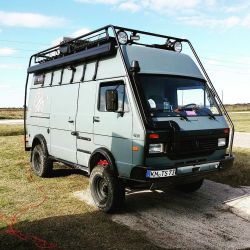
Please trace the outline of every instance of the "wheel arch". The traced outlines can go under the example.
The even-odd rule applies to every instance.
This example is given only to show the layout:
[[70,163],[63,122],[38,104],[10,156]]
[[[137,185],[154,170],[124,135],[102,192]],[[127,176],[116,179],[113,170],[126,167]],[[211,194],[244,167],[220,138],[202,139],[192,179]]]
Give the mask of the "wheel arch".
[[91,173],[93,169],[97,164],[100,160],[107,160],[109,164],[109,168],[118,176],[118,172],[117,167],[115,161],[115,159],[111,152],[107,149],[103,147],[102,147],[93,151],[93,153],[91,154],[88,166],[89,170],[89,174]]

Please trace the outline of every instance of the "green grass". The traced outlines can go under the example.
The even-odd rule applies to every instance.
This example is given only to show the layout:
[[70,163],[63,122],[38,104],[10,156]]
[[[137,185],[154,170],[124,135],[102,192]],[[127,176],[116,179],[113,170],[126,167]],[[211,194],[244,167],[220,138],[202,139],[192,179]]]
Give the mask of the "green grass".
[[230,116],[234,124],[236,132],[250,132],[250,113],[229,113]]
[[0,125],[0,136],[11,136],[22,135],[24,134],[23,129],[23,125]]
[[[64,166],[57,165],[52,178],[38,178],[32,174],[33,181],[30,181],[28,177],[30,172],[29,153],[25,153],[23,147],[23,140],[22,136],[0,136],[0,214],[9,217],[31,204],[35,205],[42,201],[43,198],[43,191],[46,195],[46,201],[37,208],[30,209],[19,216],[15,228],[19,230],[29,237],[25,240],[21,240],[11,235],[5,233],[7,229],[6,222],[0,220],[0,249],[38,249],[35,245],[33,236],[37,236],[51,243],[56,243],[59,249],[159,249],[147,240],[142,233],[133,231],[126,227],[118,224],[112,221],[109,215],[102,213],[73,197],[72,192],[86,189],[88,185],[89,179],[79,172],[81,171],[69,169]],[[42,186],[42,193],[37,189],[37,185]]]
[[243,111],[250,111],[250,103],[247,103],[243,104],[225,104],[225,106],[228,112],[232,112]]
[[235,159],[234,166],[229,170],[217,173],[211,176],[209,179],[218,182],[230,185],[235,187],[244,186],[250,186],[250,149],[240,148],[236,148],[234,149]]
[[3,119],[23,119],[23,109],[21,108],[0,108],[0,120]]

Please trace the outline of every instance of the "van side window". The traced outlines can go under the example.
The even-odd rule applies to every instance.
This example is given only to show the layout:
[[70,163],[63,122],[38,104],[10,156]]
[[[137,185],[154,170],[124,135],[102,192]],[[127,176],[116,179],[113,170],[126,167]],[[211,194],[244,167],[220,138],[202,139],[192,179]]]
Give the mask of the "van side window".
[[[111,90],[116,89],[118,92],[118,112],[123,110],[122,109],[123,100],[124,98],[124,111],[127,112],[129,111],[129,108],[127,96],[125,89],[125,86],[123,81],[116,81],[118,82],[106,83],[101,83],[100,86],[99,95],[98,106],[98,110],[104,112],[106,111],[107,113],[106,106],[106,100],[105,96],[106,90]],[[124,95],[125,93],[125,97]]]
[[38,75],[34,75],[34,85],[43,85],[44,83],[45,75],[44,74],[40,74]]

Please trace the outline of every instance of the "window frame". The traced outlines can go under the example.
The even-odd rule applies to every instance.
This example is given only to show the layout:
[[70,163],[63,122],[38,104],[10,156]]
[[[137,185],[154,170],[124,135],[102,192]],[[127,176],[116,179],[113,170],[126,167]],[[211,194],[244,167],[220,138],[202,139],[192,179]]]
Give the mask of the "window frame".
[[[42,86],[43,86],[45,81],[45,73],[41,73],[43,74],[36,74],[38,75],[34,74],[34,78],[33,85],[35,86],[39,86],[37,85]],[[35,81],[40,77],[42,77],[42,82]]]
[[[124,80],[120,79],[119,80],[103,82],[100,82],[99,86],[98,87],[98,94],[97,109],[99,112],[112,113],[120,113],[119,109],[118,109],[119,110],[115,112],[104,110],[100,110],[101,90],[102,87],[122,85],[124,88],[124,94],[125,92],[124,99],[124,104],[126,99],[127,99],[127,110],[125,110],[125,104],[124,107],[124,113],[126,113],[130,112],[130,110],[128,98],[126,87]],[[118,106],[119,104],[119,97],[118,99]],[[106,102],[105,100],[105,104],[106,106]],[[119,108],[119,105],[118,107]]]
[[[146,101],[146,97],[144,94],[144,90],[143,90],[141,77],[146,77],[150,76],[155,77],[155,76],[160,77],[179,78],[194,80],[200,81],[204,83],[204,87],[208,90],[205,90],[210,93],[213,97],[214,103],[216,108],[218,112],[218,114],[212,114],[215,116],[222,116],[222,112],[220,107],[210,88],[205,79],[203,79],[195,77],[178,75],[165,74],[161,74],[155,73],[157,74],[151,73],[140,73],[138,78],[137,79],[138,84],[139,88],[141,91],[139,95],[142,101],[142,106],[147,117],[150,120],[155,117],[177,117],[174,115],[166,116],[162,116],[159,112],[157,116],[152,116],[151,113],[152,113]],[[206,117],[203,115],[198,115],[195,117]]]

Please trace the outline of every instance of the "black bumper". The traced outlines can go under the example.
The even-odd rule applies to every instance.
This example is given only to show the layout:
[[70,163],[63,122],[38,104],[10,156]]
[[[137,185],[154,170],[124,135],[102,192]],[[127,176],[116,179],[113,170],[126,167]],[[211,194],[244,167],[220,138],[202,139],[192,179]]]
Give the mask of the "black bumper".
[[[222,171],[231,168],[233,165],[234,160],[235,156],[227,156],[223,159],[215,161],[207,162],[204,164],[208,164],[219,163],[217,167],[213,169],[200,170],[199,165],[197,165],[177,166],[179,167],[173,166],[164,167],[160,166],[154,166],[151,168],[143,166],[135,166],[132,170],[130,176],[130,180],[138,182],[150,183],[163,182],[179,182],[184,179],[198,179],[203,178],[210,173]],[[175,168],[176,170],[176,174],[175,176],[160,178],[150,178],[146,177],[146,174],[148,170],[161,170],[172,169]],[[182,173],[182,171],[178,171],[178,170],[187,168],[191,168],[193,172],[186,173]]]
[[233,164],[235,157],[233,156],[229,156],[231,157],[228,157],[220,161],[219,170],[225,170],[230,168],[234,165]]

